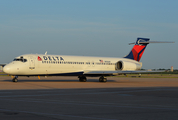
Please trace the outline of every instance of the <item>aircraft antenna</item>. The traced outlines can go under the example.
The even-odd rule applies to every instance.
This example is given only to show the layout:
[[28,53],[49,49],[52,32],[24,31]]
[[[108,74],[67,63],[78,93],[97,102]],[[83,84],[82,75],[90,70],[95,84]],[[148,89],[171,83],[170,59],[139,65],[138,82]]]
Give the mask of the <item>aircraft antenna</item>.
[[45,55],[47,55],[47,51],[46,50]]

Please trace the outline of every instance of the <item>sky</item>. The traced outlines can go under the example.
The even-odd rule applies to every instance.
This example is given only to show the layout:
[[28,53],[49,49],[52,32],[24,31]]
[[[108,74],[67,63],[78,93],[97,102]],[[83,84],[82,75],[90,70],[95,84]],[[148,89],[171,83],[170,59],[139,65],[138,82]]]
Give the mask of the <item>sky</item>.
[[14,0],[0,0],[0,63],[9,63],[16,57],[20,55],[33,53],[44,54],[47,50],[48,54],[67,55],[88,56],[111,57],[123,57],[129,53],[133,46],[127,44],[136,41],[137,37],[141,37],[150,38],[150,41],[174,41],[175,43],[164,44],[166,43],[158,44],[149,44],[146,49],[141,59],[144,69],[160,69],[158,68],[170,69],[172,65],[174,69],[178,69],[178,6],[178,1],[174,0],[165,1],[161,0],[86,0]]

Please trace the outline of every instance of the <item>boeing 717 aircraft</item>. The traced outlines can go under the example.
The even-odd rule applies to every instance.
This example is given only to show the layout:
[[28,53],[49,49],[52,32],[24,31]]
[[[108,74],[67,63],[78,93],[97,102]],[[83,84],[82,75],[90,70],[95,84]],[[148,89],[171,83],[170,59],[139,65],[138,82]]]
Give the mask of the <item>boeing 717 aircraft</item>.
[[21,55],[17,57],[10,63],[4,66],[3,71],[8,74],[14,76],[12,81],[17,83],[18,79],[17,80],[18,76],[36,76],[40,77],[41,76],[78,76],[80,82],[84,81],[83,82],[87,81],[87,76],[94,77],[98,76],[99,77],[99,82],[106,82],[107,80],[106,76],[111,76],[115,75],[131,73],[137,73],[146,72],[144,71],[138,71],[142,68],[142,64],[143,63],[139,62],[145,50],[146,46],[150,43],[163,43],[161,42],[148,41],[151,39],[147,38],[137,38],[136,42],[130,44],[135,44],[129,54],[122,58],[100,57],[96,57],[76,56],[58,55],[36,54],[29,54]]

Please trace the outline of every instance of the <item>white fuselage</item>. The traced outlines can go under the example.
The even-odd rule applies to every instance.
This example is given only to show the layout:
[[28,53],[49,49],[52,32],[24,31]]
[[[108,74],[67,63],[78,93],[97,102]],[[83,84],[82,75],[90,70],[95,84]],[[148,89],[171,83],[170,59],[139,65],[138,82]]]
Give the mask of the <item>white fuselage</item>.
[[100,57],[95,57],[75,56],[55,55],[31,54],[26,54],[20,56],[16,58],[10,63],[5,66],[3,70],[7,73],[13,75],[23,75],[27,76],[34,75],[80,75],[87,71],[114,71],[118,70],[116,65],[118,61],[122,61],[122,69],[119,70],[138,70],[141,69],[141,63],[134,60],[123,58]]

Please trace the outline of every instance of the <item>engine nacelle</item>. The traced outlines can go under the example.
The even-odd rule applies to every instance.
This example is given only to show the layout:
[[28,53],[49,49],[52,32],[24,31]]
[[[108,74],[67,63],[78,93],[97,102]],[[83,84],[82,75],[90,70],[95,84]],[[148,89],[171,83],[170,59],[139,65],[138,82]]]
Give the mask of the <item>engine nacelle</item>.
[[135,63],[137,62],[123,61],[118,61],[115,66],[116,70],[140,70],[142,66],[142,63],[141,62]]

